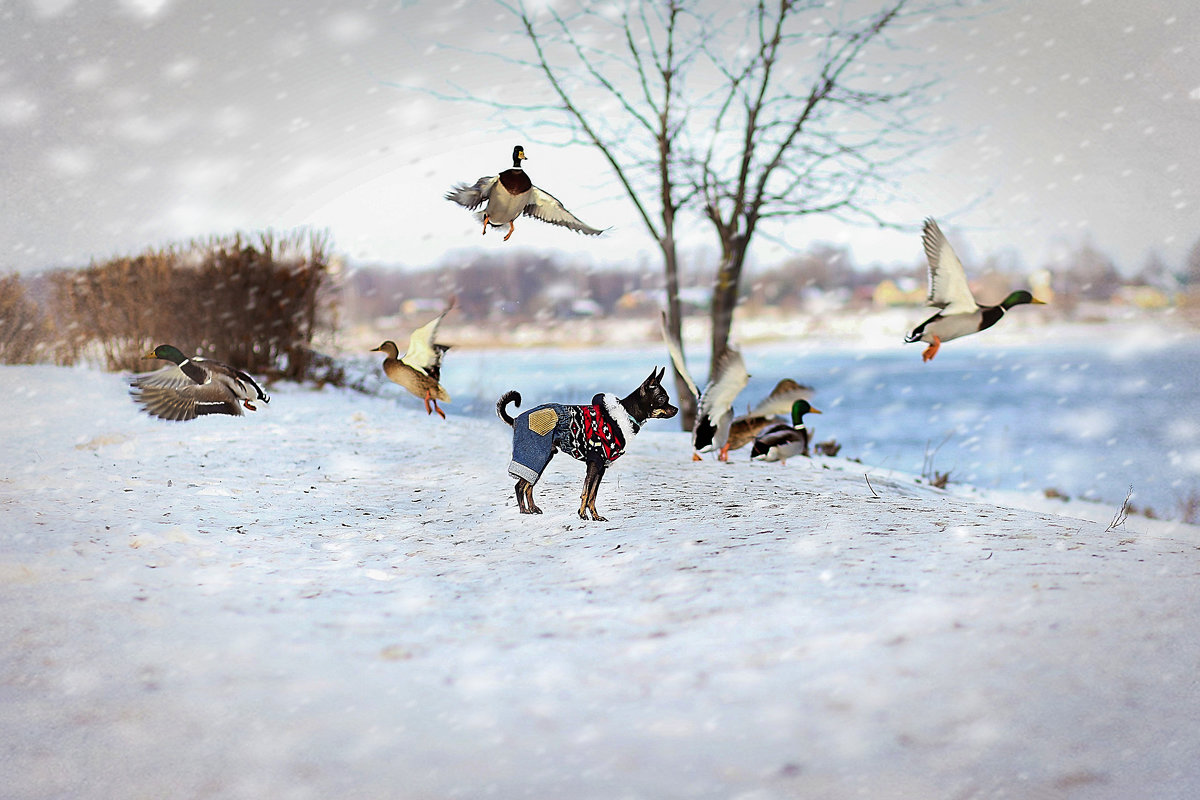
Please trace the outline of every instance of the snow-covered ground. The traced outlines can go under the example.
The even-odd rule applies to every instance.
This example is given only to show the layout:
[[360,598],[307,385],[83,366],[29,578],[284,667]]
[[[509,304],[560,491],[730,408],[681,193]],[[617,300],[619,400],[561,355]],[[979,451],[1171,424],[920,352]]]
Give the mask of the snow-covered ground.
[[1107,530],[1117,508],[952,487],[948,492],[843,459],[796,459],[779,464],[691,462],[687,438],[668,423],[650,423],[606,478],[597,503],[609,523],[582,522],[575,516],[583,465],[560,455],[537,490],[545,516],[519,516],[507,475],[509,431],[497,420],[427,417],[390,400],[331,389],[274,386],[271,405],[247,417],[165,423],[138,413],[119,377],[82,369],[0,368],[0,501],[4,513],[0,568],[0,768],[4,798],[926,798],[1189,798],[1200,796],[1200,529],[1136,517]]

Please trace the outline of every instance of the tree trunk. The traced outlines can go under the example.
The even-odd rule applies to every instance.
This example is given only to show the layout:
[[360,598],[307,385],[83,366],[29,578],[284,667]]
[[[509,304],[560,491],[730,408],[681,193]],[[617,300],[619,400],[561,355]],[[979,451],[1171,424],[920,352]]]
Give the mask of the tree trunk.
[[738,304],[740,288],[740,280],[745,260],[748,237],[744,235],[733,235],[728,242],[723,242],[723,257],[714,279],[711,304],[711,347],[710,370],[724,354],[728,347],[734,312]]
[[[667,308],[667,328],[680,344],[682,352],[682,312],[679,297],[678,258],[673,238],[667,236],[660,243],[664,259],[664,269],[666,280]],[[683,431],[690,431],[694,423],[696,411],[696,400],[686,382],[672,363],[672,372],[674,372],[679,422]]]

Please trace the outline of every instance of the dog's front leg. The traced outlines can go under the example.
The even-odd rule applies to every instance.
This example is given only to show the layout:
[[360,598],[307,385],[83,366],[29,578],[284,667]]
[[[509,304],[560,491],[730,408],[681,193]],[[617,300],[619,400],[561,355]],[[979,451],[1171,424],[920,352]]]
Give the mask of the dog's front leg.
[[595,505],[599,487],[606,468],[605,462],[591,457],[587,462],[587,469],[581,499],[581,503],[578,514],[581,519],[588,519],[586,512],[590,512],[592,521],[608,521],[597,512]]

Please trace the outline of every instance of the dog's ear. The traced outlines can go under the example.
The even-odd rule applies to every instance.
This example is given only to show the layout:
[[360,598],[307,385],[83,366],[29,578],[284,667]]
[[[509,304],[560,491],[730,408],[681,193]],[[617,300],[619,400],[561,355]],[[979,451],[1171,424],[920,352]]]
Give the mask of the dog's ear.
[[652,384],[656,383],[661,384],[661,381],[665,372],[665,369],[654,368],[646,382]]

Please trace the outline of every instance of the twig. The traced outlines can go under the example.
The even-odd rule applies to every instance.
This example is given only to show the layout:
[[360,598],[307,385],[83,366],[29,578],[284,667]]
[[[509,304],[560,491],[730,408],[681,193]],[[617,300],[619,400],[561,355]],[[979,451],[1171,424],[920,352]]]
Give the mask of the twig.
[[1122,504],[1105,530],[1105,533],[1111,532],[1125,524],[1128,514],[1129,501],[1133,493],[1133,487],[1131,484]]
[[922,476],[937,488],[944,488],[949,479],[949,470],[943,475],[936,472],[934,468],[934,462],[937,452],[956,434],[953,428],[936,447],[930,450],[931,440],[927,440],[922,470]]
[[875,491],[872,486],[868,474],[864,473],[864,477],[873,497],[878,498],[879,496]]

